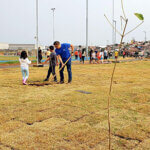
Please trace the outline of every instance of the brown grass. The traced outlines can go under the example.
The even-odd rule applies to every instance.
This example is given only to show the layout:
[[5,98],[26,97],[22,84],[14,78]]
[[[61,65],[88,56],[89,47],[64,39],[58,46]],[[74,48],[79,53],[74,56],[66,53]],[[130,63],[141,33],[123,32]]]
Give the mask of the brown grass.
[[[0,149],[5,150],[9,150],[13,149],[18,150],[94,150],[103,150],[108,149],[107,100],[110,80],[113,64],[107,64],[105,65],[73,65],[73,83],[61,85],[55,84],[37,87],[35,86],[23,86],[21,83],[21,73],[19,68],[9,69],[1,69],[0,74]],[[142,149],[146,150],[150,149],[150,98],[150,70],[150,61],[141,61],[139,62],[121,63],[117,65],[117,68],[114,81],[114,85],[112,97],[111,110],[112,134],[112,148],[116,150],[136,149],[140,150]],[[30,68],[30,76],[29,83],[32,83],[36,81],[42,81],[46,76],[48,67],[44,68]],[[92,92],[92,94],[86,94],[77,92],[77,90]]]

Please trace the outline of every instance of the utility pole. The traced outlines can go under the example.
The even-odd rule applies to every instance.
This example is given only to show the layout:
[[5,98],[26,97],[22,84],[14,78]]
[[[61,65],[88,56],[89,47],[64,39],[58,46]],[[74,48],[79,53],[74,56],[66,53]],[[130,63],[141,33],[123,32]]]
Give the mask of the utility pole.
[[113,20],[115,29],[114,30],[114,44],[116,44],[116,31],[117,21],[115,20]]
[[88,61],[88,0],[86,0],[86,49],[87,59]]
[[53,43],[55,40],[55,12],[56,8],[51,8],[51,9],[53,12]]
[[106,40],[106,44],[108,44],[106,46],[110,45],[109,44],[109,40]]
[[145,31],[143,31],[145,35],[145,43],[147,40],[147,32]]
[[[114,27],[114,0],[112,0],[112,24]],[[115,30],[116,29],[112,28],[112,43],[114,46],[115,41],[114,43],[114,36]]]
[[36,42],[37,56],[37,66],[39,61],[38,54],[38,50],[39,43],[39,39],[38,35],[39,37],[38,28],[38,0],[36,0]]

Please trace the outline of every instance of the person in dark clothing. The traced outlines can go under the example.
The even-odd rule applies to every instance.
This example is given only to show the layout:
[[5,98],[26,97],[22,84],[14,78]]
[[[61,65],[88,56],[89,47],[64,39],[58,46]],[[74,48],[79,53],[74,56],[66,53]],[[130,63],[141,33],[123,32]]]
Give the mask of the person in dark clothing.
[[38,62],[41,63],[42,57],[42,51],[40,47],[38,49]]
[[49,47],[51,53],[49,57],[50,58],[46,58],[48,59],[42,64],[44,64],[49,61],[50,65],[49,63],[49,68],[47,76],[45,80],[43,81],[49,81],[49,78],[51,74],[52,73],[54,77],[54,82],[57,82],[57,76],[56,78],[55,68],[57,64],[57,57],[54,51],[54,47],[52,46]]
[[108,52],[105,48],[104,53],[104,60],[107,60],[108,58]]
[[98,52],[97,48],[95,51],[97,57]]
[[82,60],[83,64],[84,64],[86,53],[86,48],[85,48],[83,49],[82,50]]
[[93,50],[91,49],[89,54],[90,56],[90,65],[92,61],[92,56]]
[[139,56],[139,52],[137,50],[135,53],[135,58],[137,59]]

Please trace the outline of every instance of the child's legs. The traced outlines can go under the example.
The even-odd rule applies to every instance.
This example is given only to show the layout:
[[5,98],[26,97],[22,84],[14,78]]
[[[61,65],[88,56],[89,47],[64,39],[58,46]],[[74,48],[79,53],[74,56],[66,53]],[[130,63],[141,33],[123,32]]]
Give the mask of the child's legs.
[[58,81],[57,80],[55,69],[55,65],[53,66],[52,67],[52,73],[54,77],[55,75],[54,80],[54,81]]
[[26,74],[25,79],[26,81],[29,77],[29,70],[27,69],[25,69],[25,74]]
[[21,68],[22,75],[23,79],[24,80],[26,76],[25,69],[23,68]]
[[50,76],[50,75],[52,72],[52,67],[50,66],[48,71],[47,78],[48,80]]
[[80,62],[82,62],[82,57],[80,57]]
[[78,55],[75,55],[75,59],[77,60],[78,59]]
[[103,57],[101,57],[101,63],[103,63]]

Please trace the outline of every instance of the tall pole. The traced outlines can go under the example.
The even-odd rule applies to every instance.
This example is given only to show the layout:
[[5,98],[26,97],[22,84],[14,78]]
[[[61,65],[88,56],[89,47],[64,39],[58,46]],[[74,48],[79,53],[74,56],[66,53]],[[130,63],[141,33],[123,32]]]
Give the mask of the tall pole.
[[50,9],[53,11],[53,43],[55,40],[55,8]]
[[86,0],[86,49],[87,59],[88,61],[88,0]]
[[[114,0],[112,0],[112,23],[114,27]],[[114,46],[114,32],[115,32],[114,28],[112,28],[112,43]]]
[[112,21],[114,22],[115,29],[114,30],[114,44],[116,44],[116,31],[117,21],[116,20]]
[[109,40],[106,40],[106,44],[108,44],[106,46],[110,45],[109,44]]
[[38,0],[36,0],[36,42],[37,56],[37,66],[39,61],[38,58],[39,60],[38,55],[38,49],[39,43],[39,39],[38,35],[39,37],[38,32]]
[[145,31],[143,31],[145,35],[145,43],[147,40],[147,32]]

